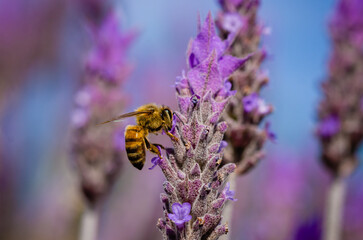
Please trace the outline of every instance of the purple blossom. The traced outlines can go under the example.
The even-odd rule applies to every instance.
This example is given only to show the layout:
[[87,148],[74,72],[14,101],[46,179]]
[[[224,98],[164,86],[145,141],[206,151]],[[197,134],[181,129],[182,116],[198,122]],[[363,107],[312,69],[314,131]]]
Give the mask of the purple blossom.
[[222,140],[218,150],[218,153],[222,151],[223,149],[227,147],[228,143],[227,142],[223,140],[223,142]]
[[356,47],[362,51],[363,37],[363,14],[362,16],[363,8],[363,1],[359,0],[339,1],[337,10],[332,20],[331,25],[331,30],[334,35],[334,38],[347,40]]
[[190,221],[192,218],[191,214],[190,216],[191,207],[190,203],[186,202],[181,205],[180,203],[174,203],[172,206],[172,210],[173,214],[168,214],[168,217],[180,228],[184,227],[184,223]]
[[[264,142],[269,136],[261,127],[261,123],[268,114],[272,113],[273,107],[259,96],[261,89],[268,83],[269,78],[260,67],[263,62],[266,58],[266,52],[263,46],[261,47],[261,40],[266,31],[266,27],[262,25],[257,17],[260,0],[220,0],[221,9],[215,22],[219,28],[221,35],[230,46],[228,53],[235,57],[240,57],[250,56],[247,66],[238,68],[235,74],[229,79],[232,83],[232,87],[231,91],[235,91],[235,97],[236,101],[231,101],[230,105],[224,113],[223,117],[230,122],[231,127],[227,130],[226,139],[230,145],[223,158],[223,162],[237,164],[236,174],[245,174],[256,165],[259,160],[265,155],[263,150]],[[252,131],[257,134],[251,134]]]
[[191,50],[188,56],[190,69],[185,78],[189,80],[193,93],[203,97],[207,93],[205,92],[206,84],[208,81],[208,88],[213,94],[219,91],[225,80],[228,77],[239,67],[247,61],[249,57],[242,59],[237,58],[224,54],[229,46],[227,41],[222,41],[216,34],[213,20],[211,14],[209,14],[206,20],[196,38],[191,43]]
[[158,157],[155,157],[151,159],[151,163],[154,165],[148,169],[151,170],[155,168],[155,166],[159,165],[161,160],[161,158],[157,156]]
[[254,93],[247,96],[243,97],[242,101],[245,112],[251,112],[257,108],[258,106],[258,104],[259,98],[257,93]]
[[[220,120],[221,115],[235,91],[232,91],[232,84],[226,79],[249,58],[240,59],[227,55],[228,41],[222,41],[216,34],[211,13],[206,20],[200,28],[197,37],[190,42],[187,53],[188,69],[176,82],[176,93],[180,112],[176,112],[180,118],[176,119],[172,134],[176,136],[178,140],[173,140],[173,149],[167,151],[166,157],[157,161],[166,179],[164,183],[164,191],[161,195],[165,219],[159,219],[157,225],[163,235],[164,240],[170,239],[174,236],[185,236],[189,239],[215,239],[228,232],[227,224],[221,224],[223,207],[225,203],[221,187],[225,184],[226,179],[234,170],[236,165],[231,163],[221,166],[223,154],[222,150],[226,143],[222,141],[228,124]],[[191,219],[195,219],[189,224],[183,224]]]
[[322,121],[319,125],[318,130],[319,134],[323,137],[330,137],[336,134],[339,130],[340,126],[340,122],[338,118],[339,117],[332,115],[334,116],[330,116],[322,120]]
[[130,34],[121,34],[114,14],[111,12],[109,15],[101,16],[100,21],[96,24],[92,20],[92,32],[94,37],[94,41],[90,53],[87,57],[83,77],[82,75],[83,85],[74,97],[75,107],[71,115],[71,119],[73,130],[73,135],[72,156],[78,171],[83,193],[89,204],[93,206],[108,193],[116,178],[121,167],[121,158],[124,147],[119,126],[115,125],[110,125],[102,127],[95,125],[103,120],[107,115],[119,113],[121,106],[125,104],[125,97],[120,91],[121,86],[126,77],[125,72],[129,70],[129,65],[126,60],[126,50],[131,39]]
[[227,31],[232,33],[236,33],[239,31],[240,31],[244,24],[244,22],[241,16],[237,13],[227,13],[223,15],[222,24],[222,28]]
[[357,0],[339,0],[330,27],[332,42],[332,52],[329,64],[329,72],[327,78],[322,85],[324,95],[319,107],[319,122],[317,126],[317,135],[320,137],[322,149],[321,154],[321,160],[330,171],[337,177],[346,177],[356,168],[358,159],[356,155],[363,139],[363,113],[361,110],[361,100],[363,96],[362,68],[363,54],[363,1]]
[[223,41],[219,38],[215,31],[214,22],[210,13],[201,28],[196,38],[190,41],[189,48],[187,55],[189,69],[186,74],[183,73],[182,77],[179,77],[176,82],[176,89],[179,95],[178,98],[179,105],[182,113],[186,113],[190,105],[192,104],[191,97],[195,95],[201,98],[210,93],[218,103],[213,104],[213,108],[220,113],[226,103],[227,102],[222,102],[236,92],[231,90],[231,84],[226,81],[229,76],[237,69],[243,65],[250,57],[238,58],[225,54],[230,44],[227,40]]
[[242,100],[245,112],[249,113],[255,110],[257,110],[257,113],[264,115],[268,114],[271,110],[271,108],[263,99],[259,97],[257,93],[253,93],[249,95],[244,97],[243,98]]
[[236,191],[230,190],[229,191],[230,185],[230,184],[228,181],[223,191],[223,193],[226,199],[233,201],[237,201],[238,200],[234,198],[235,192]]
[[105,80],[113,82],[122,80],[127,73],[128,69],[124,57],[129,46],[135,36],[135,33],[121,34],[119,27],[118,21],[114,13],[110,13],[103,21],[100,27],[96,28],[92,25],[91,28],[95,44],[95,46],[90,53],[88,59],[87,64],[87,69],[92,73],[98,75]]

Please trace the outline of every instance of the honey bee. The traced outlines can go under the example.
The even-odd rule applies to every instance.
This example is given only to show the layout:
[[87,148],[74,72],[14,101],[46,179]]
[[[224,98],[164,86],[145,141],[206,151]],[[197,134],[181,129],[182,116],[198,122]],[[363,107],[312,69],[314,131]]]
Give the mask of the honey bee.
[[150,143],[147,137],[149,133],[157,134],[163,130],[170,137],[175,141],[179,139],[169,132],[172,128],[172,125],[174,114],[170,108],[166,106],[159,106],[155,104],[146,104],[136,109],[136,111],[124,114],[105,122],[101,123],[102,124],[119,121],[122,119],[129,117],[136,116],[136,121],[137,125],[130,125],[126,126],[125,133],[125,145],[128,158],[132,165],[136,168],[140,170],[143,168],[145,161],[145,148],[151,152],[157,154],[161,159],[161,153],[158,147],[165,149],[162,145]]

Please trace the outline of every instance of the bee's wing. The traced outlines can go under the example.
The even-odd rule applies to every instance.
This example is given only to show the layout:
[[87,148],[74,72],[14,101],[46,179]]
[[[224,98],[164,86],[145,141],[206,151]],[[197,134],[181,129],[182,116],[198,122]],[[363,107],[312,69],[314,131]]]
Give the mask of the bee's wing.
[[144,114],[150,114],[154,112],[154,110],[147,110],[143,111],[136,111],[128,113],[123,114],[116,117],[110,120],[97,124],[98,125],[100,125],[112,122],[116,122],[120,120],[125,118],[139,115]]

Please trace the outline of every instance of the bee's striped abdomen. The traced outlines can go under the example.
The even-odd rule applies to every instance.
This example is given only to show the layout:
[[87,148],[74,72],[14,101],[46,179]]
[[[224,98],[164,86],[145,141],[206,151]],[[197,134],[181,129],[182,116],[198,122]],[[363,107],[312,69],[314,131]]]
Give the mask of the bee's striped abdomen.
[[133,165],[135,167],[140,170],[143,168],[145,161],[145,150],[144,135],[144,131],[142,127],[138,126],[129,125],[126,127],[125,134],[125,144],[127,155],[129,160]]

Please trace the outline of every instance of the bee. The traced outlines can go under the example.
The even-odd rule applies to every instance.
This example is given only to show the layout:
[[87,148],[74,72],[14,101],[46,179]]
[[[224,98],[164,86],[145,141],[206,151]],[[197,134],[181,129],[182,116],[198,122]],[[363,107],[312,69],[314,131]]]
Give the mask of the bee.
[[136,109],[136,111],[124,114],[105,122],[101,123],[102,124],[119,121],[122,119],[129,117],[136,116],[136,125],[130,125],[126,126],[125,133],[125,146],[128,158],[132,165],[136,168],[140,170],[143,168],[145,161],[145,148],[151,152],[157,154],[161,159],[161,153],[159,148],[165,149],[162,145],[150,143],[147,137],[149,133],[157,134],[163,130],[170,137],[175,141],[179,139],[169,132],[172,128],[173,118],[175,113],[168,107],[163,105],[159,106],[155,104],[146,104]]

